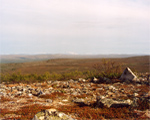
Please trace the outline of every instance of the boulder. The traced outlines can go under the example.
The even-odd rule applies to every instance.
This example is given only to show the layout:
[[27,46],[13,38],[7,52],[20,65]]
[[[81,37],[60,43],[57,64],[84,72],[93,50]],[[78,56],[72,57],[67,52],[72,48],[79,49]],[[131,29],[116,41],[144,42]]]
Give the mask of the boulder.
[[37,113],[32,120],[76,120],[70,117],[70,116],[65,114],[65,113],[60,112],[55,109],[47,109],[43,111]]
[[144,111],[136,110],[134,110],[134,113],[141,119],[148,119],[146,120],[150,119],[150,111],[148,109]]
[[44,93],[40,90],[35,89],[37,90],[32,90],[32,95],[37,96],[39,96],[43,94]]
[[100,107],[101,107],[105,106],[109,108],[112,107],[127,107],[131,105],[132,105],[132,101],[130,99],[126,100],[115,100],[108,98],[107,98],[103,96],[97,96],[97,100],[96,104],[98,104],[95,106]]
[[137,78],[137,76],[130,70],[131,69],[127,67],[122,74],[120,78],[120,80],[125,81],[130,81],[138,79]]

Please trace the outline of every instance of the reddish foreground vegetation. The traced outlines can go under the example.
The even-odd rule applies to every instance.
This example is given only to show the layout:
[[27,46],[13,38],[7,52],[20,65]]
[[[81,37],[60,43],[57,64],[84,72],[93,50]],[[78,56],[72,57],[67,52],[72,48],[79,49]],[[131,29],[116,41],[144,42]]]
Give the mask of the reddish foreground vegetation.
[[[58,110],[67,114],[73,115],[71,114],[73,114],[76,119],[91,119],[89,120],[96,119],[118,119],[116,118],[123,119],[132,119],[139,118],[140,120],[140,117],[128,108],[124,107],[125,108],[96,108],[95,109],[94,104],[90,106],[81,106],[77,104],[75,104],[71,106],[62,106],[58,108]],[[43,110],[53,108],[50,106],[42,106],[38,104],[33,104],[35,105],[28,105],[20,108],[19,110],[15,111],[11,111],[7,109],[0,109],[1,113],[1,115],[10,114],[15,114],[15,117],[7,117],[7,119],[32,119],[36,113]]]
[[0,109],[1,113],[1,115],[10,114],[16,114],[16,116],[14,117],[7,117],[7,119],[32,119],[37,112],[47,109],[50,109],[52,107],[48,107],[37,105],[39,104],[36,104],[32,105],[28,105],[20,108],[19,110],[15,111],[11,111],[7,109]]

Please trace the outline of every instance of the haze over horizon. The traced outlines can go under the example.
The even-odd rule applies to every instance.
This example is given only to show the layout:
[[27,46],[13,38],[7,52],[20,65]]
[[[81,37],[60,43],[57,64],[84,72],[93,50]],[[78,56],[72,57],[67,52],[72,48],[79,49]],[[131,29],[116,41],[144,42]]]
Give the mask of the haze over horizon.
[[150,54],[150,0],[31,0],[0,0],[0,24],[1,28],[0,33],[0,54],[59,54],[124,54]]

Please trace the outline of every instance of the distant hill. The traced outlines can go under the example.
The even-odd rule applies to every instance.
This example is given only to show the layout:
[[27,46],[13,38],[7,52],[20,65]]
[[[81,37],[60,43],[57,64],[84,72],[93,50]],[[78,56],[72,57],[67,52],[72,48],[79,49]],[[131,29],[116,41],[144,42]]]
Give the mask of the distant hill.
[[[50,59],[46,60],[36,61],[21,63],[10,63],[0,64],[1,72],[2,73],[7,73],[11,74],[12,73],[16,73],[20,72],[24,74],[43,74],[48,71],[48,72],[53,73],[65,73],[75,71],[89,71],[93,70],[93,66],[98,64],[103,66],[102,58],[85,58],[81,59],[67,58],[62,58],[57,59]],[[104,60],[108,61],[112,61],[116,64],[118,64],[122,66],[122,71],[127,67],[128,67],[134,72],[143,72],[141,73],[149,72],[150,64],[150,60],[149,62],[150,56],[137,56],[135,57],[117,58],[107,58]],[[36,59],[32,56],[33,57],[32,60]],[[22,62],[24,59],[25,58],[22,58]],[[29,57],[30,59],[31,61],[31,57]],[[41,57],[44,58],[44,57],[45,56]],[[45,59],[47,59],[46,56]]]
[[52,59],[67,58],[79,59],[90,58],[126,58],[136,56],[140,56],[142,55],[126,54],[109,54],[105,55],[101,54],[95,55],[80,55],[64,54],[40,54],[38,55],[1,55],[0,58],[0,62],[3,63],[21,63],[26,62],[39,61]]

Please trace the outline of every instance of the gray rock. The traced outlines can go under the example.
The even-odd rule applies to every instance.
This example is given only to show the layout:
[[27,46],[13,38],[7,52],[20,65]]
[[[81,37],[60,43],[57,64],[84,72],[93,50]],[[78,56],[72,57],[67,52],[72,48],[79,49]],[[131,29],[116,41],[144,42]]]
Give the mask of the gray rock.
[[7,90],[9,88],[5,86],[6,85],[0,84],[0,89],[4,89]]
[[20,96],[24,93],[22,91],[18,91],[15,95]]
[[137,76],[130,70],[131,69],[127,67],[122,74],[120,78],[120,80],[124,81],[129,80],[130,81],[138,79],[137,78]]
[[85,101],[85,100],[81,98],[82,99],[77,98],[73,100],[72,101],[72,102],[79,103],[81,103]]
[[97,102],[95,103],[97,103],[97,107],[100,107],[107,106],[108,108],[113,107],[128,107],[129,106],[134,102],[129,99],[127,100],[115,100],[108,98],[103,97],[105,96],[97,96],[96,100],[97,98]]
[[46,99],[46,102],[51,103],[54,101],[50,99]]
[[86,82],[86,80],[82,78],[78,78],[80,79],[77,81],[82,82]]
[[55,109],[47,109],[43,111],[37,113],[32,120],[76,120],[70,117],[70,116],[58,111]]
[[6,92],[0,92],[0,96],[6,96]]
[[75,96],[79,95],[78,92],[74,92],[71,94]]
[[96,91],[101,91],[105,89],[102,88],[97,88]]
[[17,90],[19,91],[23,91],[23,87],[21,86],[17,86]]
[[115,87],[111,85],[111,86],[108,87],[109,90],[115,90],[116,88]]
[[37,90],[32,90],[32,95],[37,96],[39,96],[43,94],[43,93],[40,89],[39,91]]

